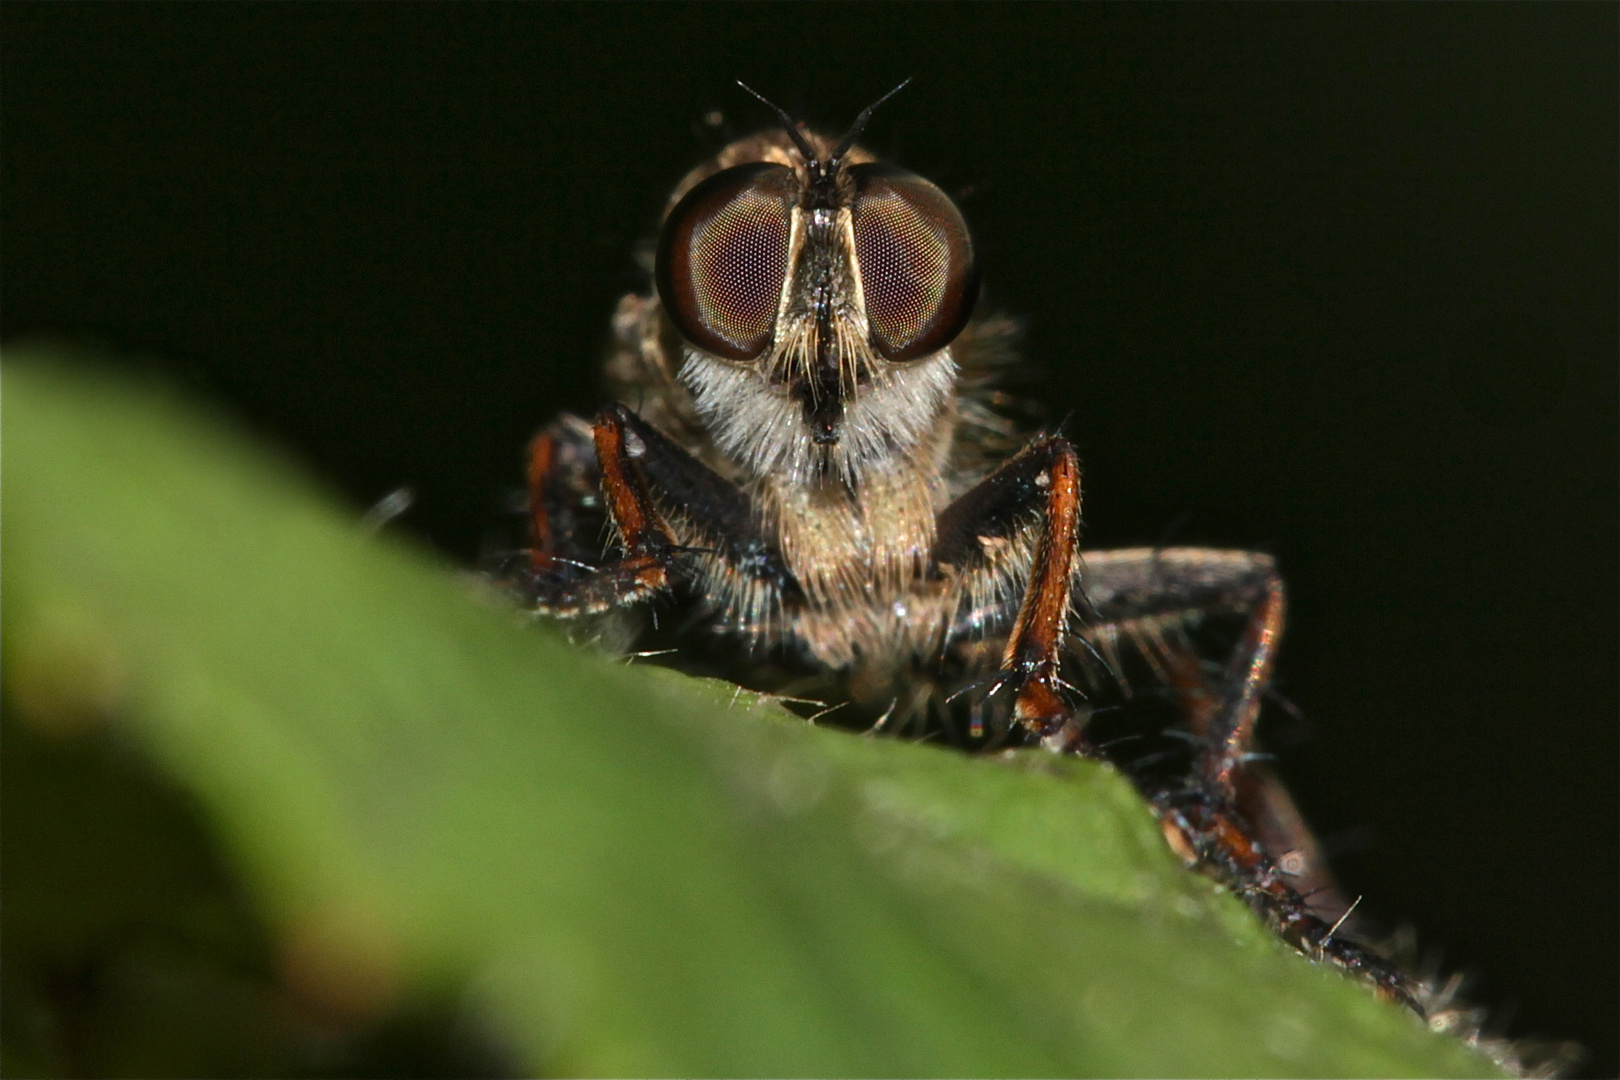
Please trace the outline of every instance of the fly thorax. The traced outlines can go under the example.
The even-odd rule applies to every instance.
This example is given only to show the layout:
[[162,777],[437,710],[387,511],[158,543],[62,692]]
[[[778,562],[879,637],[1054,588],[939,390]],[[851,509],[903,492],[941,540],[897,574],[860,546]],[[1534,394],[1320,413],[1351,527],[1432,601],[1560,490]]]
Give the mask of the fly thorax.
[[772,484],[762,488],[762,501],[783,555],[813,607],[841,610],[883,604],[905,593],[924,571],[934,532],[934,508],[927,480],[914,470],[902,469],[888,474],[871,474],[865,487],[853,492],[837,484],[795,487]]

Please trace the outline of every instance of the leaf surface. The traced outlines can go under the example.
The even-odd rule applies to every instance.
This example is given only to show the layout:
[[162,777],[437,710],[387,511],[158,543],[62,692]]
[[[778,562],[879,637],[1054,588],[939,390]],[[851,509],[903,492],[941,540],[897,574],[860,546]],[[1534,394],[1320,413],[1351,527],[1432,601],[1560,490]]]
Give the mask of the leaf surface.
[[431,992],[462,996],[526,1072],[638,1075],[1483,1075],[1493,1066],[1334,972],[1314,967],[1276,942],[1236,901],[1178,864],[1131,786],[1107,767],[1030,752],[993,759],[813,727],[752,694],[580,651],[408,543],[366,531],[288,465],[162,389],[103,378],[58,349],[11,350],[4,366],[4,658],[8,697],[32,729],[69,740],[122,739],[195,802],[270,927],[285,978],[303,993],[363,1013]]

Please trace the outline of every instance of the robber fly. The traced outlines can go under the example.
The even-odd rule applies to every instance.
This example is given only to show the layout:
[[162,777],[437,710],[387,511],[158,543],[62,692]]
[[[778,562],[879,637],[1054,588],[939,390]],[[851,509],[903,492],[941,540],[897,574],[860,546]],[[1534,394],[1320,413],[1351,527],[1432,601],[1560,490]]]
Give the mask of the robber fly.
[[[781,128],[734,142],[678,183],[663,215],[650,294],[623,298],[607,370],[616,399],[591,422],[563,415],[530,444],[528,506],[532,544],[506,578],[536,612],[582,619],[684,597],[738,654],[814,673],[885,723],[936,724],[979,746],[1020,738],[1058,752],[1104,757],[1075,680],[1123,673],[1132,656],[1173,701],[1191,760],[1179,776],[1131,769],[1178,854],[1235,888],[1299,951],[1362,975],[1382,994],[1425,1014],[1426,988],[1340,930],[1345,912],[1286,793],[1251,751],[1284,622],[1285,589],[1270,557],[1254,552],[1162,547],[1080,552],[1081,470],[1073,445],[1055,431],[1019,439],[994,386],[1007,361],[1008,320],[975,316],[980,274],[971,233],[957,204],[933,182],[878,160],[856,143],[876,104],[837,141],[803,128],[766,99]],[[1236,642],[1213,667],[1190,646],[1189,630],[1221,617],[1239,626]]]
[[[994,720],[1058,752],[1086,752],[1089,742],[1062,671],[1078,639],[1107,660],[1127,640],[1160,643],[1165,627],[1217,610],[1240,612],[1250,621],[1224,700],[1204,711],[1209,748],[1203,768],[1216,787],[1229,787],[1247,749],[1283,619],[1283,585],[1266,555],[1193,549],[1136,549],[1080,554],[1080,467],[1073,447],[1061,434],[1040,434],[1000,461],[985,462],[986,438],[1000,420],[974,392],[1004,349],[1005,320],[973,320],[980,280],[970,230],[951,197],[921,176],[879,162],[854,142],[873,111],[869,107],[840,141],[804,131],[781,112],[782,129],[733,143],[678,184],[665,215],[656,255],[654,295],[626,297],[616,317],[617,343],[608,367],[618,397],[591,425],[563,416],[531,445],[529,503],[534,538],[526,587],[535,609],[562,617],[596,614],[691,587],[721,627],[754,651],[775,648],[840,677],[858,699],[883,701],[924,671],[943,685],[977,674],[994,651],[994,676],[977,701],[1005,703],[973,718],[975,732]],[[589,511],[597,492],[618,556],[604,563]]]

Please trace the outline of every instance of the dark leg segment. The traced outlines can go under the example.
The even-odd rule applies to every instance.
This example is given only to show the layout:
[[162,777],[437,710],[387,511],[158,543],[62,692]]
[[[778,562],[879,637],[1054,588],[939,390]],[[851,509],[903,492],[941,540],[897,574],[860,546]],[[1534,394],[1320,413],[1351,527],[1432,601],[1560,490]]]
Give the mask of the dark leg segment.
[[[625,514],[663,518],[690,550],[715,558],[748,580],[764,583],[790,601],[801,596],[800,588],[778,549],[766,536],[750,498],[624,406],[615,404],[605,409],[596,426],[598,453],[602,457],[608,438],[623,451],[625,476],[635,475],[641,483],[630,502],[644,498],[647,505],[626,505]],[[623,521],[614,495],[629,490],[631,485],[613,482],[604,466],[604,485],[616,523]]]
[[774,547],[765,540],[747,496],[621,404],[605,407],[591,432],[602,501],[623,550],[619,558],[598,567],[581,567],[557,553],[562,536],[559,519],[571,504],[558,489],[564,451],[578,451],[552,428],[535,438],[530,451],[530,515],[536,546],[530,558],[536,575],[535,604],[550,614],[583,615],[641,601],[669,588],[691,560],[714,559],[787,597],[798,596],[798,585]]
[[[1150,549],[1144,548],[1094,552],[1085,555],[1083,586],[1093,614],[1083,633],[1106,655],[1114,654],[1120,637],[1132,638],[1152,661],[1166,665],[1163,675],[1177,692],[1194,733],[1205,742],[1200,767],[1206,781],[1235,799],[1235,774],[1253,742],[1255,720],[1270,679],[1285,614],[1285,589],[1270,557],[1258,553],[1189,548]],[[1208,615],[1237,614],[1246,620],[1243,637],[1228,663],[1225,676],[1213,688],[1195,665],[1174,657],[1162,648],[1161,627],[1181,627]]]

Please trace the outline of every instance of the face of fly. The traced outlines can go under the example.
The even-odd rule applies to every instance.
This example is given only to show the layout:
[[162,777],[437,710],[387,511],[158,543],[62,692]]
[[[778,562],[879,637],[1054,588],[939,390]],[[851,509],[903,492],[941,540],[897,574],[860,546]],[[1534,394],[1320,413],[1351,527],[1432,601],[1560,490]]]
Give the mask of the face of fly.
[[962,213],[944,192],[922,177],[880,163],[853,145],[854,131],[839,144],[790,126],[785,131],[738,141],[681,185],[663,224],[655,270],[660,302],[687,344],[680,374],[717,445],[747,470],[791,484],[858,483],[864,472],[915,451],[951,404],[956,370],[948,348],[970,317],[979,288],[972,244]]

